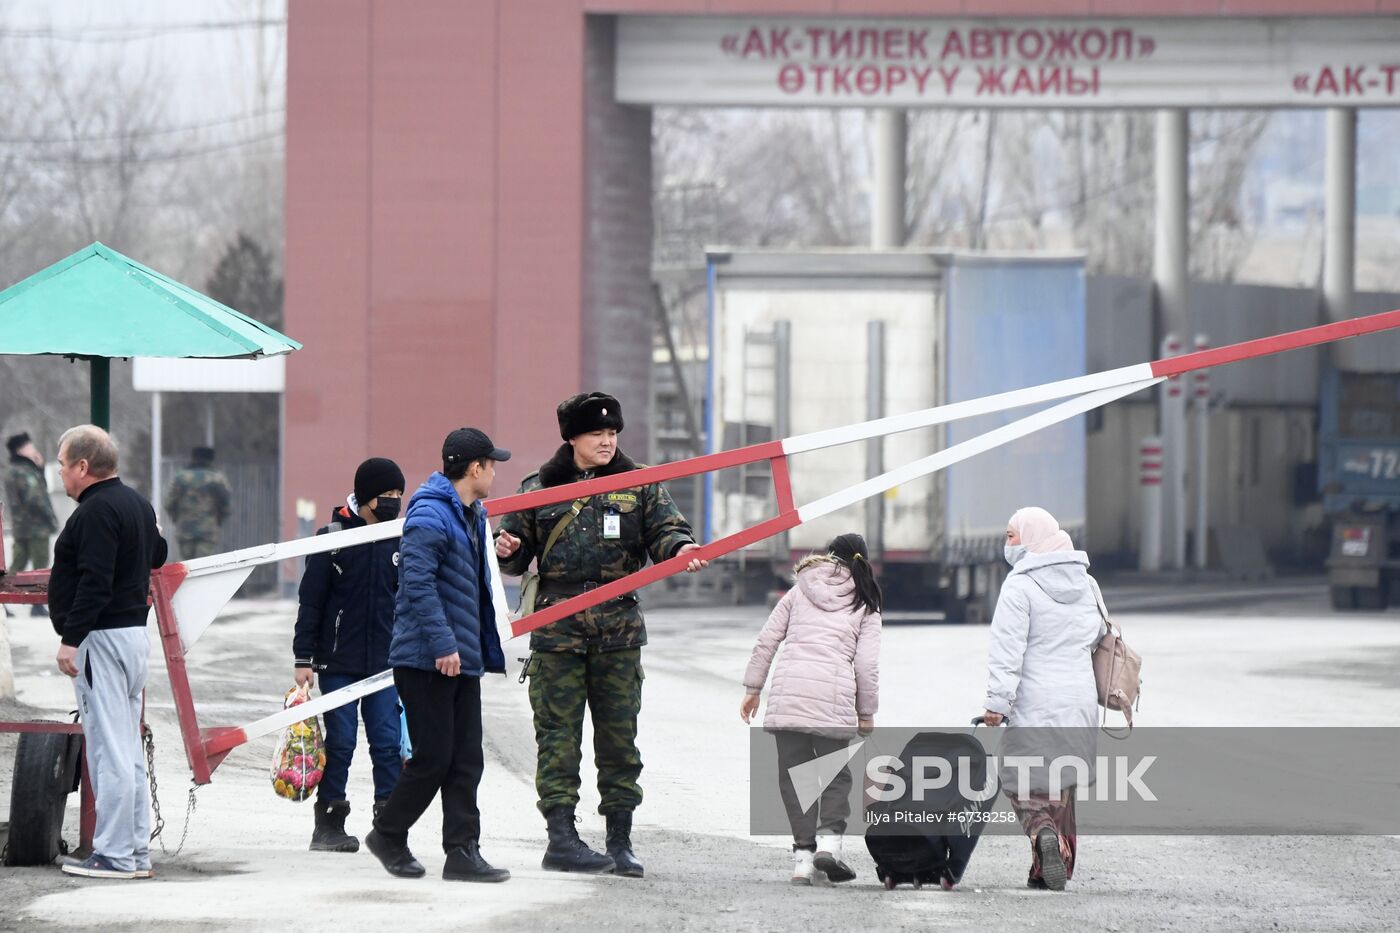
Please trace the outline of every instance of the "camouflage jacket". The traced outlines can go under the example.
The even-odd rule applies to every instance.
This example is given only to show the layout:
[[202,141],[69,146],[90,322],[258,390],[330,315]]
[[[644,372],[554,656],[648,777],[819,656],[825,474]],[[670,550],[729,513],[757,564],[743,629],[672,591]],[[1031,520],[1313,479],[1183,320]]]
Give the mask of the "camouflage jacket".
[[[592,496],[560,536],[538,570],[541,576],[537,610],[577,594],[583,583],[605,583],[642,569],[649,559],[658,563],[675,555],[681,547],[694,541],[691,528],[662,485],[650,484]],[[639,647],[647,643],[644,619],[636,594],[631,593],[532,632],[531,650],[554,652],[586,652],[591,645],[605,651]],[[503,573],[517,575],[524,573],[542,550],[553,528],[573,506],[570,501],[504,516],[499,528],[521,539],[520,549],[510,558],[500,562]],[[572,448],[566,444],[537,472],[526,477],[520,488],[521,493],[597,477],[613,475],[639,468],[619,450],[608,467],[581,473],[573,463]],[[617,512],[621,536],[614,540],[604,539],[604,526],[608,512]]]
[[9,529],[16,539],[46,535],[55,532],[58,527],[56,517],[48,494],[47,481],[41,468],[27,458],[16,455],[11,458],[5,480],[4,497],[6,508],[4,518]]
[[227,479],[218,470],[203,466],[188,466],[177,472],[165,496],[164,507],[169,518],[175,524],[177,536],[189,538],[212,539],[229,515],[231,499],[231,489]]

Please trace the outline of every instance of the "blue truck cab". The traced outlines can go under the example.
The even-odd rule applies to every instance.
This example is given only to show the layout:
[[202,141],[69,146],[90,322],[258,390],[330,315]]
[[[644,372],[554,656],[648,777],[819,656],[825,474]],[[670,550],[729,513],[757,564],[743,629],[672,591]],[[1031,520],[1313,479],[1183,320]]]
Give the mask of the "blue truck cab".
[[1384,609],[1388,603],[1400,603],[1400,373],[1347,373],[1327,366],[1323,373],[1320,405],[1318,481],[1325,511],[1332,520],[1331,546],[1327,564],[1332,606],[1337,609]]

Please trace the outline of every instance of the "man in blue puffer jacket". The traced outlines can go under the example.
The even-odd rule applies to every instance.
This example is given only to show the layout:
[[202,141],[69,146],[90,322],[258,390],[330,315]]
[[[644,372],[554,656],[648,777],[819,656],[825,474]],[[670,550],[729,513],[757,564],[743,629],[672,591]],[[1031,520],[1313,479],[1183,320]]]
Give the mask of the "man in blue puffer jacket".
[[492,867],[480,854],[477,791],[483,769],[480,679],[486,672],[505,673],[504,655],[496,628],[486,551],[492,540],[480,500],[490,493],[496,463],[510,459],[510,452],[497,448],[479,429],[461,428],[447,436],[442,449],[443,471],[432,474],[410,500],[400,545],[401,573],[389,659],[399,697],[404,706],[413,753],[387,803],[377,814],[365,844],[393,876],[421,878],[426,872],[407,847],[408,832],[441,790],[445,880],[498,882],[507,880],[510,872]]
[[[299,590],[299,604],[293,640],[296,684],[311,688],[318,674],[323,695],[387,669],[398,581],[399,539],[394,538],[308,555]],[[315,825],[310,846],[311,851],[356,852],[360,841],[344,829],[350,811],[346,787],[359,729],[359,716],[363,718],[373,764],[375,810],[383,807],[400,774],[400,717],[396,691],[387,688],[325,713],[326,762],[315,805]],[[346,504],[336,509],[329,524],[316,531],[318,535],[397,519],[406,479],[391,459],[373,456],[356,469],[352,494]]]

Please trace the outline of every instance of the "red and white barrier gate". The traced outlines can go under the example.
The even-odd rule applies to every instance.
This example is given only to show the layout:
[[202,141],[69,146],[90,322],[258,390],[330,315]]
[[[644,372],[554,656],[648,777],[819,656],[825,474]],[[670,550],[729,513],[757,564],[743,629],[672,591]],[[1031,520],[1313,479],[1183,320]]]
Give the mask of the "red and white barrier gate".
[[[766,460],[771,462],[779,513],[761,523],[513,621],[506,616],[504,589],[492,548],[488,548],[497,621],[504,637],[516,637],[681,571],[693,558],[712,560],[988,450],[1182,374],[1219,365],[1400,327],[1400,310],[1387,312],[960,402],[572,484],[487,501],[487,514],[496,516],[628,488]],[[196,783],[207,783],[214,768],[236,746],[391,685],[391,672],[383,673],[239,728],[216,728],[200,732],[183,658],[255,566],[401,535],[401,520],[217,555],[163,568],[153,576],[153,590],[161,634],[186,748]],[[787,466],[787,456],[1046,402],[1057,404],[984,434],[800,506],[793,502]]]

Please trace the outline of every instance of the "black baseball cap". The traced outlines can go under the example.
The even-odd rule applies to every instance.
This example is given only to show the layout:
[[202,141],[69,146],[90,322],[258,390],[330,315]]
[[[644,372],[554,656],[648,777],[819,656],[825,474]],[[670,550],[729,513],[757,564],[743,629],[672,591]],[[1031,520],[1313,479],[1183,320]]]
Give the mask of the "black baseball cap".
[[485,433],[475,428],[464,427],[452,431],[445,439],[442,449],[443,465],[450,465],[469,462],[483,458],[501,462],[508,461],[511,457],[510,451],[497,448]]

